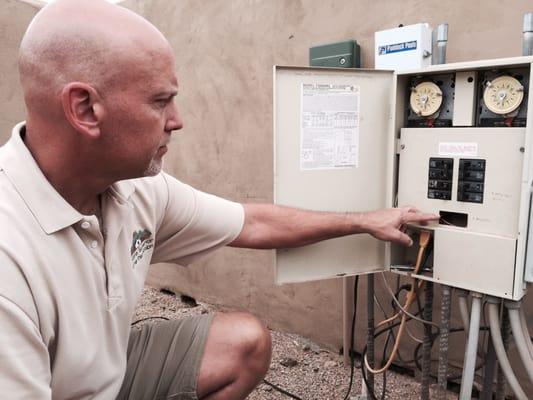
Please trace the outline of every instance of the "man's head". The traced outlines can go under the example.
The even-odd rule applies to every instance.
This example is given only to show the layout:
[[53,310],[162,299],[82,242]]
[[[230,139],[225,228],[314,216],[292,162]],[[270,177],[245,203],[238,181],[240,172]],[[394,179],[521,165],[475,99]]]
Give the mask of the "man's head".
[[161,33],[147,21],[130,11],[102,0],[59,0],[43,8],[32,21],[21,43],[19,62],[21,81],[28,112],[27,129],[30,140],[43,146],[55,146],[66,158],[70,158],[96,174],[115,180],[157,174],[161,168],[161,160],[172,131],[183,127],[173,100],[178,86],[174,70],[174,60],[170,46]]

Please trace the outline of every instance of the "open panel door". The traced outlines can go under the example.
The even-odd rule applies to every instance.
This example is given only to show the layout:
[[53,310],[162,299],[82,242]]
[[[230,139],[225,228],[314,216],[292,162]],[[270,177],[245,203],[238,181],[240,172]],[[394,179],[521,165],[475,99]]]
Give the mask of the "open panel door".
[[[390,206],[395,148],[393,128],[394,118],[392,103],[395,93],[395,77],[392,71],[359,70],[276,66],[274,72],[274,194],[276,204],[315,210],[344,212],[351,211],[366,211]],[[387,262],[385,244],[368,235],[353,235],[294,249],[276,251],[276,283],[299,282],[380,271],[384,270]]]

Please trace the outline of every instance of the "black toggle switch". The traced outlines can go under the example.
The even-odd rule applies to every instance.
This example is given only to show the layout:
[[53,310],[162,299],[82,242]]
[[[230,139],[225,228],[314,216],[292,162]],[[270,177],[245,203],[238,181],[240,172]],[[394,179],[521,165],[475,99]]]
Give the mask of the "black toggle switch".
[[428,198],[432,199],[451,200],[453,169],[453,158],[429,158],[428,185]]
[[459,201],[477,203],[483,203],[484,184],[485,174],[486,160],[476,159],[459,159],[459,177],[457,199]]

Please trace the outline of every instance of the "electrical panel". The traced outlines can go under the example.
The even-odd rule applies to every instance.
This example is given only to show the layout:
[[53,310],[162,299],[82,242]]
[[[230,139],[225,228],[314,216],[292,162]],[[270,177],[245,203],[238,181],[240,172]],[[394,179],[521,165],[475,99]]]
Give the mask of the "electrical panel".
[[[520,299],[525,291],[525,281],[533,281],[533,251],[527,251],[530,221],[533,174],[533,111],[529,94],[533,57],[514,58],[432,66],[422,69],[402,71],[342,71],[338,69],[283,67],[275,67],[275,201],[281,204],[327,211],[362,211],[388,207],[409,205],[441,217],[440,221],[424,226],[409,225],[408,230],[416,245],[409,248],[394,244],[384,244],[366,235],[355,235],[298,249],[277,251],[277,282],[301,281],[386,270],[412,276],[417,253],[416,238],[421,228],[433,231],[430,249],[417,278],[515,300]],[[310,159],[330,157],[332,161],[315,168],[302,168],[302,156]],[[331,127],[322,123],[325,112]],[[351,158],[352,163],[342,164],[343,157]],[[305,125],[303,120],[318,122]]]

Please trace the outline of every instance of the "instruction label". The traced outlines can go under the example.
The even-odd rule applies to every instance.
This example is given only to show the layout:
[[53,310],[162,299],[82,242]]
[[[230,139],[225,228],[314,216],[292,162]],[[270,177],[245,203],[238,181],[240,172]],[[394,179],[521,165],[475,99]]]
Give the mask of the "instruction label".
[[358,167],[360,90],[358,86],[346,84],[307,84],[302,84],[301,100],[302,110],[301,114],[300,157],[300,170],[352,168]]

